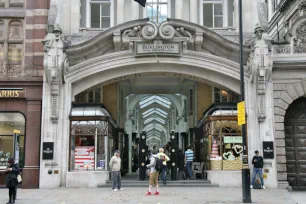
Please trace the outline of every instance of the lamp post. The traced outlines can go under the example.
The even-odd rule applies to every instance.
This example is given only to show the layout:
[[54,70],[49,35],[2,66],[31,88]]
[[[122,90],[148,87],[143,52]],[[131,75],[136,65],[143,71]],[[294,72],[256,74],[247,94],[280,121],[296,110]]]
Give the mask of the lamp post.
[[[242,194],[243,192],[242,201],[244,203],[252,203],[251,199],[250,180],[250,171],[248,163],[247,141],[246,135],[245,124],[242,124],[242,129],[243,149],[243,157],[242,178]],[[240,79],[241,97],[241,101],[242,103],[245,99],[244,80],[244,75],[243,54],[243,35],[242,14],[242,0],[239,0],[239,29],[240,49]]]

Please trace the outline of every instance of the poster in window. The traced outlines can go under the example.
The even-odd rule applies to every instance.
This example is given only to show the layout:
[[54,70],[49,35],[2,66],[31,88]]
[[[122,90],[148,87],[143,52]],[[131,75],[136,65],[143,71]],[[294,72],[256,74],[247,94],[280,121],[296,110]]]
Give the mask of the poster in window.
[[95,150],[94,146],[80,146],[75,148],[75,170],[94,170],[94,158]]

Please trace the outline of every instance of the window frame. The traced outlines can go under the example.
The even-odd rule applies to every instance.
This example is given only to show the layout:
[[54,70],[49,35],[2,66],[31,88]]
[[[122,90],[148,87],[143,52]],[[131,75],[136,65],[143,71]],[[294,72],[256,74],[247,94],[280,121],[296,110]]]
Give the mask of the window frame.
[[[4,25],[4,37],[0,39],[0,44],[4,45],[3,46],[3,59],[0,59],[0,77],[2,76],[9,77],[13,77],[20,76],[24,63],[25,51],[24,34],[25,36],[24,20],[22,19],[0,19],[0,21],[2,21]],[[12,45],[21,45],[22,49],[21,63],[13,63],[15,62],[8,59],[9,53],[9,46]],[[10,39],[10,25],[15,22],[19,22],[21,27],[21,38],[19,39]]]
[[[110,6],[110,16],[109,14],[110,22],[110,27],[114,27],[113,18],[114,11],[113,13],[114,7],[113,9],[114,5],[113,0],[95,0],[97,1],[91,0],[86,0],[86,8],[85,19],[86,17],[85,24],[86,24],[85,27],[92,30],[105,30],[109,28],[105,28],[100,27],[102,26],[101,18],[104,17],[109,17],[107,16],[103,16],[101,15],[102,9],[102,4],[109,4]],[[91,23],[91,4],[100,4],[100,15],[99,13],[100,28],[92,28]],[[80,18],[82,17],[81,8],[80,6]],[[80,28],[82,28],[81,25],[81,18],[80,21]]]
[[[159,2],[160,1],[156,2],[152,2],[152,0],[151,1],[150,3],[150,0],[148,0],[147,3],[148,4],[162,4],[167,5],[167,18],[171,18],[171,2],[172,2],[171,0],[167,0],[167,2]],[[150,7],[148,5],[147,8],[143,9],[143,14],[144,18],[149,18],[148,11],[147,9]],[[159,24],[161,23],[163,22],[157,23],[159,22],[154,22]]]
[[[203,10],[204,4],[213,4],[213,8],[212,6],[213,12],[213,27],[209,27],[209,28],[214,29],[233,28],[235,27],[235,16],[234,12],[235,12],[234,6],[233,4],[232,17],[233,19],[232,26],[229,26],[229,6],[232,6],[230,5],[229,4],[229,0],[201,0],[200,2],[199,0],[200,16],[200,25],[205,26],[204,23],[204,8]],[[214,6],[216,4],[221,4],[222,6],[222,14],[223,26],[221,27],[215,27],[215,23]],[[234,1],[233,2],[234,4]]]
[[12,5],[11,0],[3,0],[4,6],[0,6],[0,8],[11,8],[9,7],[14,8],[14,7],[17,8],[15,7],[22,8],[25,6],[25,0],[22,0],[22,3],[17,3],[13,4]]

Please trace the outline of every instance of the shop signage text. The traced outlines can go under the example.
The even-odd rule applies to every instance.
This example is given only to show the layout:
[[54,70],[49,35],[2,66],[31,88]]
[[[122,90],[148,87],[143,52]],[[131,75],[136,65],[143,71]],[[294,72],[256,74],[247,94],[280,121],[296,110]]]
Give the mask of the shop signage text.
[[242,136],[224,136],[224,143],[242,143]]
[[53,160],[54,150],[54,143],[52,142],[44,142],[43,145],[43,160]]
[[159,41],[158,42],[150,43],[137,43],[136,46],[136,55],[147,55],[162,54],[179,55],[180,53],[180,43],[176,42],[170,43],[163,43]]
[[274,159],[274,151],[273,142],[271,141],[264,141],[263,144],[263,157],[266,159]]
[[0,98],[24,98],[25,96],[25,92],[21,90],[0,90]]

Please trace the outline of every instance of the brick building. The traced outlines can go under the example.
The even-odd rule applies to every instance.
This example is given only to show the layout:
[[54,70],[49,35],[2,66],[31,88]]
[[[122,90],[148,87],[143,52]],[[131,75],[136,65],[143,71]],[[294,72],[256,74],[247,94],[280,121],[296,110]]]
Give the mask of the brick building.
[[0,186],[5,185],[5,171],[8,158],[14,156],[14,135],[19,134],[19,163],[22,169],[23,181],[22,188],[38,188],[39,184],[39,169],[41,113],[43,77],[43,45],[40,41],[45,37],[47,25],[48,17],[49,0],[0,0]]

